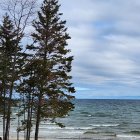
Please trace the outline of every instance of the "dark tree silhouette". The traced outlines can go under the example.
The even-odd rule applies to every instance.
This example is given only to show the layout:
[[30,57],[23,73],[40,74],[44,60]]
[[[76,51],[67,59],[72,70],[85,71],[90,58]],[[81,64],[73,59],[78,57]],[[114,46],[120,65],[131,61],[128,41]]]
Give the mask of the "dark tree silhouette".
[[[56,118],[61,117],[65,117],[70,111],[74,109],[74,105],[71,101],[75,98],[72,94],[75,90],[71,82],[71,78],[70,74],[71,70],[71,64],[73,60],[73,56],[70,55],[70,50],[66,46],[68,45],[67,42],[70,38],[70,37],[65,26],[66,22],[60,19],[62,13],[59,13],[60,4],[58,4],[58,0],[44,0],[41,9],[38,13],[38,18],[33,22],[33,26],[35,30],[31,35],[32,39],[32,45],[27,45],[26,48],[27,52],[26,53],[22,51],[21,42],[24,35],[24,31],[27,24],[27,21],[31,13],[27,11],[27,15],[23,12],[26,8],[31,7],[31,12],[33,7],[29,5],[25,5],[22,3],[30,0],[20,0],[15,2],[15,7],[10,7],[9,12],[14,8],[12,22],[8,15],[4,16],[3,24],[0,27],[0,93],[0,105],[1,109],[0,112],[3,116],[3,140],[8,140],[9,138],[11,115],[13,103],[17,103],[18,107],[18,118],[17,139],[19,139],[19,131],[25,131],[25,140],[30,140],[31,130],[32,126],[35,125],[35,130],[34,139],[38,140],[39,134],[39,130],[40,122],[44,120],[44,121],[49,119],[52,122],[54,122],[61,127],[64,127],[61,123],[56,121]],[[23,8],[20,12],[23,14],[16,16],[16,6],[17,2],[21,2]],[[14,91],[20,96],[20,100],[16,101],[12,99]],[[22,18],[25,19],[25,24],[22,24],[23,22]],[[32,1],[34,5],[34,0],[32,0]]]
[[[70,81],[71,77],[72,78],[69,74],[71,70],[71,63],[73,59],[73,56],[69,56],[68,53],[69,55],[70,50],[66,48],[67,44],[67,40],[71,38],[70,37],[65,26],[66,21],[61,20],[60,17],[63,13],[59,13],[59,9],[60,5],[59,5],[57,0],[44,0],[43,4],[40,11],[38,13],[38,20],[37,20],[33,22],[33,27],[35,28],[35,32],[32,35],[35,44],[27,47],[29,49],[36,52],[34,57],[30,64],[27,65],[33,67],[34,67],[34,78],[35,82],[34,85],[36,90],[35,94],[33,94],[35,101],[34,100],[35,106],[34,111],[36,118],[35,116],[36,121],[35,136],[35,140],[38,140],[39,128],[40,122],[42,119],[49,118],[53,118],[54,123],[56,117],[64,117],[68,112],[74,108],[74,106],[71,101],[75,97],[70,94],[75,92],[75,90]],[[61,123],[60,123],[55,122],[59,125],[62,126]]]
[[3,116],[4,114],[3,128],[4,140],[7,140],[9,136],[10,124],[11,109],[13,102],[12,98],[15,87],[16,82],[19,78],[19,69],[23,63],[23,61],[21,61],[22,57],[20,42],[23,35],[16,29],[15,28],[12,22],[7,14],[4,17],[3,23],[0,27],[0,55],[1,59],[0,64],[0,80],[2,87],[2,92],[1,97],[3,98],[3,102],[2,102],[4,107],[2,108],[4,109]]

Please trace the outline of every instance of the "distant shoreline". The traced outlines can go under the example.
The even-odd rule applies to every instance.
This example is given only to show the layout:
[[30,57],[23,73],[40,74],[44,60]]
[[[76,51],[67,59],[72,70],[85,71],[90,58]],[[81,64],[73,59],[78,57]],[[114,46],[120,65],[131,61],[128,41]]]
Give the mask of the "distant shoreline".
[[84,98],[86,99],[82,98],[77,98],[74,100],[140,100],[140,97],[136,98],[118,98],[120,97],[116,98],[118,97],[114,98],[110,98],[108,97],[106,98],[86,98],[88,99]]

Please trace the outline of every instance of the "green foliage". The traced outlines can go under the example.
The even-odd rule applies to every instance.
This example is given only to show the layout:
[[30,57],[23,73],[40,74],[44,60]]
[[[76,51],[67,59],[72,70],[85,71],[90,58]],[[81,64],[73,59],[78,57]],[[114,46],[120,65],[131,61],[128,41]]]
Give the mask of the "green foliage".
[[24,34],[20,33],[20,29],[16,29],[13,24],[8,15],[7,14],[3,17],[3,21],[1,26],[0,24],[0,78],[1,90],[0,99],[1,97],[3,107],[2,108],[2,114],[4,118],[3,121],[3,133],[5,140],[9,139],[8,138],[10,121],[11,121],[11,107],[15,106],[15,104],[16,102],[12,99],[13,93],[16,88],[16,83],[19,79],[21,74],[21,70],[20,68],[24,63],[24,59],[23,61],[24,55],[21,51],[22,49],[20,45],[19,46],[22,37],[23,35]]
[[[61,127],[65,127],[62,123],[55,121],[55,118],[61,117],[65,117],[68,113],[74,109],[74,105],[71,101],[75,98],[72,94],[75,90],[71,82],[72,77],[70,76],[71,68],[72,68],[71,64],[73,60],[73,56],[69,56],[70,50],[66,48],[67,42],[70,38],[70,37],[65,26],[66,22],[60,19],[62,13],[59,13],[59,6],[57,0],[44,0],[41,9],[38,13],[38,19],[33,22],[33,26],[36,30],[31,34],[33,42],[31,45],[27,45],[26,48],[28,53],[22,53],[22,46],[20,46],[21,40],[23,36],[19,29],[15,29],[12,23],[7,14],[4,18],[3,25],[0,26],[0,86],[3,88],[0,88],[0,103],[4,104],[5,107],[3,111],[4,116],[6,117],[9,124],[9,122],[12,104],[12,97],[14,90],[18,93],[21,99],[17,102],[18,114],[18,123],[20,124],[17,129],[17,132],[24,131],[26,132],[26,140],[30,140],[30,134],[32,126],[35,124],[35,140],[38,140],[39,127],[41,120],[50,120],[55,123]],[[21,120],[20,118],[24,116]],[[8,104],[8,107],[5,105]]]
[[34,49],[36,46],[36,57],[39,61],[35,60],[36,70],[36,74],[38,78],[38,94],[41,94],[41,98],[46,101],[46,106],[41,107],[42,110],[48,110],[48,108],[51,108],[52,112],[56,112],[52,114],[48,112],[46,116],[50,115],[54,117],[62,117],[62,116],[67,114],[69,111],[73,109],[73,104],[72,106],[71,99],[75,98],[67,93],[74,93],[75,91],[73,86],[72,88],[72,83],[70,83],[70,79],[73,78],[68,74],[71,70],[71,63],[73,59],[73,57],[67,54],[71,51],[68,49],[66,49],[67,44],[67,40],[71,38],[70,37],[65,26],[66,21],[64,21],[60,20],[60,15],[61,17],[62,13],[59,13],[59,9],[60,5],[58,5],[58,1],[56,0],[44,0],[43,4],[41,8],[41,11],[38,12],[38,20],[34,21],[33,25],[36,30],[36,32],[32,34],[33,40],[35,40],[37,44],[34,44]]

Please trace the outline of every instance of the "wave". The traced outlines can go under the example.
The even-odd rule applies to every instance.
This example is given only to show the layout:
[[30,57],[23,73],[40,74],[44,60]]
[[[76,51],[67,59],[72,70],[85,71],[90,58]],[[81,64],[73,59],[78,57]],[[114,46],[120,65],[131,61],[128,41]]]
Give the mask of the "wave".
[[132,131],[126,132],[126,134],[139,135],[140,137],[140,131],[134,130],[136,131]]
[[114,115],[109,113],[100,112],[94,113],[93,114],[89,112],[88,112],[84,111],[86,112],[81,112],[80,114],[85,117],[114,117]]
[[43,123],[39,124],[43,126],[44,125],[56,125],[56,123],[48,122]]
[[84,134],[99,134],[99,132],[97,131],[88,131],[84,132]]
[[89,126],[98,127],[115,127],[121,125],[119,124],[92,124]]
[[81,112],[81,115],[84,117],[92,117],[93,115],[88,112]]
[[84,111],[82,112],[80,113],[82,114],[91,114],[88,112]]
[[113,115],[109,113],[98,112],[92,115],[95,117],[112,117]]
[[70,127],[72,128],[68,127],[65,129],[69,129],[80,130],[92,130],[94,128],[92,127],[76,127],[78,128],[74,127]]
[[48,130],[46,129],[51,130],[92,130],[94,128],[92,127],[65,127],[63,128],[59,127],[55,126],[57,127],[53,126],[55,127],[51,126],[49,127],[45,126],[47,127],[40,127],[40,129],[43,129]]
[[120,134],[116,136],[119,138],[140,138],[140,136],[136,135],[124,134]]

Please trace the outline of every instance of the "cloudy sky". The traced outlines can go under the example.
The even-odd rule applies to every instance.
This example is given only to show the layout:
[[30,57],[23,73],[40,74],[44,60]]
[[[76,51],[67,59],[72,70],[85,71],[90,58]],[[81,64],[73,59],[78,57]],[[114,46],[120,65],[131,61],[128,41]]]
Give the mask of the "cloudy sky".
[[140,0],[60,0],[61,7],[60,11],[64,13],[63,18],[67,20],[67,24],[68,30],[72,38],[69,42],[69,48],[71,48],[73,54],[75,59],[73,63],[73,72],[72,70],[73,81],[77,91],[76,96],[78,98],[138,98],[140,95]]

